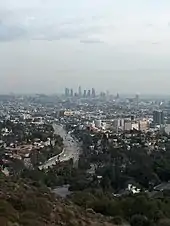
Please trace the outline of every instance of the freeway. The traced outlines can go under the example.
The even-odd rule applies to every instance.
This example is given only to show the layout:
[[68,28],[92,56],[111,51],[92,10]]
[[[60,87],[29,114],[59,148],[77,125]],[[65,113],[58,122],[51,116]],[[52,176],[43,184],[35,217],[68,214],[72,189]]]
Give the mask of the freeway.
[[63,138],[64,148],[62,152],[58,155],[51,158],[45,163],[41,166],[39,168],[40,170],[44,168],[44,169],[56,164],[56,161],[61,161],[59,162],[67,161],[72,158],[75,161],[73,162],[77,162],[79,158],[80,151],[80,147],[77,141],[68,133],[66,131],[63,127],[62,125],[54,124],[53,125],[54,133],[59,135]]

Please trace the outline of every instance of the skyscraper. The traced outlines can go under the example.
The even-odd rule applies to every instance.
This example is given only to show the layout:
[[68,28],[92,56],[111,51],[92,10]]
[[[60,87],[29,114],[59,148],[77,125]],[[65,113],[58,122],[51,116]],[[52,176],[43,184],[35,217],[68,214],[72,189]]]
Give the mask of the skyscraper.
[[160,110],[155,110],[153,113],[153,123],[156,125],[163,125],[164,123],[164,112]]
[[65,97],[68,97],[69,95],[69,89],[67,88],[65,88]]
[[109,97],[110,95],[109,90],[106,91],[106,96]]
[[137,108],[139,105],[139,94],[136,94],[135,97],[135,101]]
[[85,98],[87,95],[87,91],[85,90],[84,89],[83,97]]
[[88,90],[87,96],[90,97],[91,97],[91,90]]
[[118,100],[120,98],[119,93],[117,93],[116,98]]
[[96,89],[92,88],[92,97],[95,98],[96,94],[95,90]]
[[71,89],[70,94],[71,98],[72,97],[74,96],[74,92],[73,89]]
[[65,88],[65,96],[67,96],[67,88]]
[[81,86],[79,86],[78,93],[79,97],[82,97],[82,93]]

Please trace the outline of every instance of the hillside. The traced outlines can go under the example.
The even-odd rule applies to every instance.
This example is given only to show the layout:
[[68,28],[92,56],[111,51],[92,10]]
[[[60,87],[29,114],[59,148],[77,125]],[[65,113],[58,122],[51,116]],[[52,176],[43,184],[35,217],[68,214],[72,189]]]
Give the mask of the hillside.
[[100,215],[94,214],[90,210],[86,211],[76,206],[70,202],[64,201],[61,199],[56,197],[52,194],[44,187],[39,187],[33,182],[20,179],[8,178],[1,175],[0,180],[0,225],[3,226],[61,226],[59,225],[66,226],[112,226],[114,225],[108,222],[112,219],[106,218]]

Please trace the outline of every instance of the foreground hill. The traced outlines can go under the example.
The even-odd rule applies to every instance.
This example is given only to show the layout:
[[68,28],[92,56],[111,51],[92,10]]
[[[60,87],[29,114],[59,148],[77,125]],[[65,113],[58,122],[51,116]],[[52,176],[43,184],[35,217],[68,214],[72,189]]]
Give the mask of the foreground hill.
[[53,194],[51,194],[47,188],[40,186],[31,181],[22,180],[22,179],[7,178],[1,175],[0,178],[0,225],[3,226],[61,226],[87,226],[113,226],[110,219],[104,217],[100,215],[94,214],[90,210],[86,211],[74,205],[70,202],[64,201],[60,198],[56,198]]

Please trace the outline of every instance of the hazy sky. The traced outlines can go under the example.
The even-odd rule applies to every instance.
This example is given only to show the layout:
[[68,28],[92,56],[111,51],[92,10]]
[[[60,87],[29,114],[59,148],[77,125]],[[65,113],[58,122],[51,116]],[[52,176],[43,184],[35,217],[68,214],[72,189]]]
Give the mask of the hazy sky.
[[166,93],[170,94],[170,0],[59,0],[0,0],[0,92],[23,92],[21,93],[41,92],[50,93],[61,92],[66,85],[75,88],[80,84],[85,88],[95,87],[100,90],[109,90],[113,93],[120,92],[129,93]]

